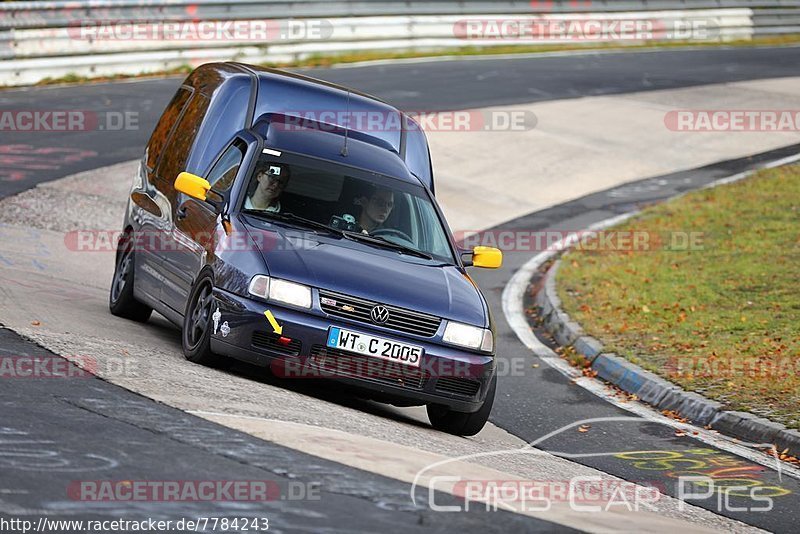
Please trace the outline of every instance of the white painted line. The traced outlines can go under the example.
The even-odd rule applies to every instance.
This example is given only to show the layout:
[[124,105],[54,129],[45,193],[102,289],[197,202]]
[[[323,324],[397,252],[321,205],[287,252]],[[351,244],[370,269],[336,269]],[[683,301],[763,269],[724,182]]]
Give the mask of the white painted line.
[[[450,458],[441,453],[417,449],[410,446],[324,427],[261,417],[190,409],[189,413],[249,434],[261,439],[336,463],[410,484],[409,493],[410,501],[414,506],[437,511],[431,498],[434,491],[463,497],[463,490],[458,490],[457,483],[464,481],[526,481],[525,477],[467,460],[506,455],[524,455],[532,461],[545,460],[552,455],[547,452],[527,446],[516,449],[483,452]],[[487,502],[509,512],[525,515],[582,531],[602,533],[609,532],[715,532],[697,520],[704,514],[714,514],[688,504],[684,508],[693,510],[691,524],[685,518],[665,512],[684,510],[674,498],[663,495],[665,509],[625,506],[614,506],[592,512],[592,517],[565,502],[553,501],[546,507],[524,506],[516,507],[497,499],[488,501],[478,499],[483,505]],[[583,480],[623,480],[611,475],[593,471],[588,477],[579,477]],[[416,494],[419,489],[427,489],[427,499],[420,501]],[[609,418],[620,420],[634,420],[633,416]]]
[[[547,261],[574,243],[577,234],[573,233],[552,246],[551,250],[543,251],[532,258],[521,267],[508,282],[502,294],[502,309],[508,323],[521,342],[543,361],[569,378],[576,384],[615,406],[635,414],[645,420],[666,425],[673,428],[691,432],[691,437],[723,450],[782,473],[800,479],[800,469],[789,464],[777,463],[760,451],[755,451],[737,442],[733,438],[709,431],[701,427],[677,421],[662,415],[659,411],[640,401],[623,401],[611,392],[604,382],[598,379],[586,377],[539,340],[531,330],[524,308],[524,296],[533,275]],[[800,160],[800,154],[771,162],[754,169],[714,181],[701,189],[710,188],[739,181],[762,169],[773,168],[795,162]],[[640,212],[635,211],[600,221],[588,227],[587,231],[597,231],[622,223]]]

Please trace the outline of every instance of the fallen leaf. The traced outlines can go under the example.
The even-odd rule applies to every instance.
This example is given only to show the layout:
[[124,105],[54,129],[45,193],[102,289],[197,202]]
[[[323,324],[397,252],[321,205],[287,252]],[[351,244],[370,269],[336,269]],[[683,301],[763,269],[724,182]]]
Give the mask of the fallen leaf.
[[591,427],[591,425],[585,424],[584,425],[580,425],[578,428],[578,432],[584,433],[588,432]]
[[32,321],[31,324],[33,326],[40,326],[41,324],[41,322],[37,320],[38,321]]

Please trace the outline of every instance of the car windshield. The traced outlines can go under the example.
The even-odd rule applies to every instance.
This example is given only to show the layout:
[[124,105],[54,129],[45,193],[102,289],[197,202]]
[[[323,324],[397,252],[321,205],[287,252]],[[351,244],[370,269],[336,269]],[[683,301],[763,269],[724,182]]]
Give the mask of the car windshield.
[[271,156],[264,153],[259,160],[249,180],[242,209],[247,213],[277,220],[303,228],[326,229],[366,244],[394,250],[399,253],[437,260],[452,264],[454,259],[446,232],[429,195],[423,187],[385,176],[338,165],[304,160],[297,162],[296,158]]

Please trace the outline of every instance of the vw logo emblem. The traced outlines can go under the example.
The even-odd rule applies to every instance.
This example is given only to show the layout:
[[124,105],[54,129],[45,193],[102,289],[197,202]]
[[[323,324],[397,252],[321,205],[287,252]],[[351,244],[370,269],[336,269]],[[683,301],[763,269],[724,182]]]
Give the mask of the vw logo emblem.
[[387,322],[390,316],[389,311],[385,306],[379,305],[372,308],[370,315],[372,320],[376,324],[383,324]]

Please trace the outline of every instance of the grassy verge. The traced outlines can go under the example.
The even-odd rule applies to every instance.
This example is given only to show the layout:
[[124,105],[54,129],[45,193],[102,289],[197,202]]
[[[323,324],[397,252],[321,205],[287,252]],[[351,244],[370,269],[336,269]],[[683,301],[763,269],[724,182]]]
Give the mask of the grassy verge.
[[[263,66],[280,68],[326,67],[338,64],[345,64],[379,60],[408,59],[451,56],[483,56],[540,53],[567,51],[666,49],[674,48],[734,46],[738,47],[791,45],[800,43],[800,34],[769,37],[760,37],[749,40],[743,40],[720,43],[713,42],[703,43],[684,41],[676,41],[633,44],[605,43],[585,44],[577,43],[562,45],[517,45],[486,47],[465,47],[423,51],[402,51],[394,52],[384,51],[344,53],[333,55],[315,55],[290,63],[270,63]],[[72,75],[56,78],[45,78],[35,85],[46,85],[110,81],[137,78],[160,77],[169,75],[186,74],[193,69],[186,65],[177,68],[160,72],[141,74],[124,74],[102,77],[87,77]],[[13,87],[0,85],[0,89]]]
[[[558,277],[558,289],[566,311],[614,352],[686,388],[724,403],[728,409],[750,411],[794,428],[800,428],[800,224],[800,164],[761,172],[743,181],[711,190],[699,191],[650,209],[615,230],[645,232],[653,243],[669,243],[671,236],[678,236],[673,249],[654,245],[653,250],[616,252],[581,249],[569,252],[564,258]],[[674,232],[702,232],[694,247],[685,247],[682,235]]]

